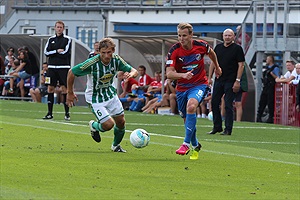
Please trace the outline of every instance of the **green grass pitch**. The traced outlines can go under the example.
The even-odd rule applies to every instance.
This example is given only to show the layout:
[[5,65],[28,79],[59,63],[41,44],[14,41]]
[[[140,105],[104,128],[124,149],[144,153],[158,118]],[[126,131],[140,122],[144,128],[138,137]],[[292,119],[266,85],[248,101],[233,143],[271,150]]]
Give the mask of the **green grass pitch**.
[[[54,120],[45,121],[41,119],[46,113],[48,105],[17,101],[0,100],[0,108],[1,130],[0,137],[1,163],[0,180],[0,199],[154,199],[249,199],[299,199],[300,189],[300,162],[299,151],[300,131],[299,127],[291,127],[269,124],[242,122],[234,122],[233,136],[209,135],[205,134],[212,129],[212,122],[205,119],[197,119],[197,130],[198,138],[203,147],[199,155],[199,160],[190,160],[188,156],[175,155],[175,150],[183,143],[184,131],[183,120],[178,116],[166,116],[126,112],[126,132],[122,146],[128,153],[113,153],[110,149],[113,138],[113,131],[102,133],[102,142],[98,144],[92,140],[89,132],[88,121],[95,118],[87,107],[77,107],[71,108],[71,122],[63,120],[64,114],[62,105],[54,105]],[[136,149],[130,144],[129,139],[130,132],[137,128],[143,128],[149,132],[151,139],[149,145],[142,149]]]

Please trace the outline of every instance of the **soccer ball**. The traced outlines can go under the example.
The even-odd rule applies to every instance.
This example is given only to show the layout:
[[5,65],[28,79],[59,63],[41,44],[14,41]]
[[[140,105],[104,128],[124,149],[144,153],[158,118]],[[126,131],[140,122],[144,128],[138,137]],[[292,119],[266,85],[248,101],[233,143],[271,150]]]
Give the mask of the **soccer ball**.
[[208,120],[212,121],[213,119],[213,114],[211,110],[208,115]]
[[143,129],[135,129],[130,135],[130,142],[134,147],[138,148],[142,148],[147,146],[150,140],[150,135]]

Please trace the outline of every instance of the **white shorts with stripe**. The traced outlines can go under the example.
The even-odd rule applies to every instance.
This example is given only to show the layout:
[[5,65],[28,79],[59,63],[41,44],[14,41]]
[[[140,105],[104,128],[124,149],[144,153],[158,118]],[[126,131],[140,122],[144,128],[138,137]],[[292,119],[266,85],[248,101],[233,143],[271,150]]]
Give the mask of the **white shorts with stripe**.
[[124,110],[122,104],[119,99],[117,95],[115,97],[110,100],[106,102],[100,103],[93,103],[91,104],[92,110],[98,121],[98,122],[103,123],[109,119],[111,115],[111,117],[122,115],[124,114]]

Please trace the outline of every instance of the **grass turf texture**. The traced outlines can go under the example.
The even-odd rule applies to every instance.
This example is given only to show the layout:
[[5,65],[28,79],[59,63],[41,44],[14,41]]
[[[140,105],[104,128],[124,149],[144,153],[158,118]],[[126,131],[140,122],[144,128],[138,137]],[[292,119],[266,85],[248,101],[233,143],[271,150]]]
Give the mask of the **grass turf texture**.
[[[71,109],[71,121],[67,123],[64,119],[63,105],[54,105],[54,120],[46,121],[41,119],[46,113],[47,105],[25,102],[0,100],[1,133],[0,138],[1,159],[0,186],[0,199],[171,199],[299,199],[300,187],[300,180],[299,141],[300,129],[295,127],[288,127],[261,123],[235,122],[232,136],[210,135],[205,134],[212,129],[212,122],[205,119],[198,119],[197,126],[198,138],[203,146],[202,150],[199,155],[199,160],[193,161],[187,156],[176,155],[175,151],[183,141],[184,132],[183,121],[179,116],[165,116],[126,112],[126,132],[122,145],[127,153],[113,153],[110,149],[113,137],[113,131],[102,133],[102,142],[99,144],[93,141],[89,134],[88,121],[95,118],[86,107],[75,107]],[[142,128],[148,131],[152,137],[148,146],[142,149],[137,149],[130,145],[129,138],[130,132],[137,128]]]

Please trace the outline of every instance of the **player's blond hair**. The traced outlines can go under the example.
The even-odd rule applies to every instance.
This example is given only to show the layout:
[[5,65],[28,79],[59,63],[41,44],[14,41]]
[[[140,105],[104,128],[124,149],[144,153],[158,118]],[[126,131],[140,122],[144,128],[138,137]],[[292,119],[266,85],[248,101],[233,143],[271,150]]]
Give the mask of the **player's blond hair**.
[[100,40],[99,43],[99,50],[102,48],[107,48],[112,47],[113,51],[114,50],[116,45],[115,44],[112,38],[104,38]]
[[188,29],[189,34],[192,34],[193,32],[193,26],[191,24],[184,22],[180,23],[179,23],[177,27],[178,30],[181,29],[179,30]]

